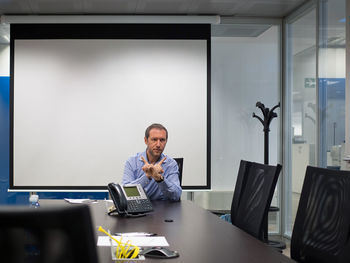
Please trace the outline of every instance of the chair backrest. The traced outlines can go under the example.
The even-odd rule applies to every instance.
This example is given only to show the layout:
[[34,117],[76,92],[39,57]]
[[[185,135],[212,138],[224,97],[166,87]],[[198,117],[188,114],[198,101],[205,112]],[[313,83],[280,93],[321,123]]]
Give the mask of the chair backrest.
[[316,262],[320,263],[333,262],[341,263],[350,261],[350,172],[312,167],[307,167],[293,230],[291,242],[291,257],[299,262]]
[[182,178],[183,166],[183,162],[184,158],[172,158],[177,162],[179,171],[179,176],[180,186],[182,186]]
[[275,188],[282,166],[280,165],[273,166],[252,162],[242,161],[240,167],[233,200],[232,204],[231,217],[232,223],[246,232],[259,239],[264,241],[264,228],[273,196]]
[[233,223],[235,220],[237,214],[238,206],[239,208],[239,203],[241,196],[242,190],[244,187],[246,176],[245,176],[251,164],[251,162],[243,160],[241,160],[237,177],[235,187],[234,193],[231,205],[231,222]]
[[67,206],[57,206],[49,208],[42,207],[38,208],[7,206],[0,207],[0,245],[1,257],[6,259],[6,262],[12,263],[25,262],[35,262],[56,263],[63,262],[68,263],[79,262],[94,263],[98,262],[97,255],[95,237],[92,224],[89,207],[84,205]]

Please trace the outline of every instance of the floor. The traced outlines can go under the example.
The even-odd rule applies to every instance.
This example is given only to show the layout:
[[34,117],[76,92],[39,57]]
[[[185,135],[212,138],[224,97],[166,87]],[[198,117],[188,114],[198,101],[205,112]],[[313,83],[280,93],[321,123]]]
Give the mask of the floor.
[[273,235],[275,236],[269,236],[269,240],[281,241],[281,240],[285,243],[287,247],[282,252],[283,254],[290,258],[290,240],[285,238],[283,238],[281,239],[280,237]]
[[286,246],[288,247],[284,250],[283,249],[283,254],[290,258],[290,246]]

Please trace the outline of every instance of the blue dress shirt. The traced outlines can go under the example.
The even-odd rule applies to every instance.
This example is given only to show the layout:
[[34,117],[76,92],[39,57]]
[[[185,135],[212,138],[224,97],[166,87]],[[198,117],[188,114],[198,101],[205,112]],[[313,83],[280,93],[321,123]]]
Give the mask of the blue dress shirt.
[[164,171],[163,175],[164,179],[162,182],[156,182],[152,177],[151,181],[146,175],[142,169],[144,163],[141,158],[142,155],[148,162],[146,151],[141,153],[137,153],[136,155],[131,157],[126,161],[124,171],[122,183],[123,185],[128,184],[141,184],[148,196],[152,200],[167,200],[176,201],[180,200],[181,195],[182,191],[179,180],[179,175],[178,166],[176,161],[170,157],[162,154],[158,162],[165,157],[167,157],[162,164],[162,167]]

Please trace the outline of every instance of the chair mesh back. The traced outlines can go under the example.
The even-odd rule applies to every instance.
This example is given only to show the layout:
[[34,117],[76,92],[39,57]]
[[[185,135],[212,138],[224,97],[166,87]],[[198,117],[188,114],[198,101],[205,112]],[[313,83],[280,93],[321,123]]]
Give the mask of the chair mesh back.
[[6,206],[0,207],[0,250],[2,258],[5,258],[7,263],[31,262],[32,263],[73,263],[77,262],[94,263],[98,263],[94,230],[92,224],[89,207],[85,205],[76,205],[72,206],[64,205],[66,206],[43,207],[37,209],[26,207],[20,207]]
[[291,244],[291,257],[300,262],[316,262],[321,263],[332,262],[350,262],[349,232],[350,218],[350,172],[346,171],[341,171],[312,167],[307,167],[306,173],[300,199],[297,213],[294,225]]
[[264,223],[268,214],[268,210],[270,206],[275,188],[281,168],[281,165],[272,166],[256,163],[250,163],[246,168],[246,172],[244,176],[237,212],[232,223],[243,230],[257,238],[263,241],[264,235]]
[[174,158],[174,159],[177,163],[179,172],[179,176],[180,186],[182,186],[182,178],[183,166],[183,162],[184,158]]
[[244,160],[241,160],[237,177],[234,193],[231,205],[231,222],[234,224],[237,213],[239,205],[239,202],[241,197],[242,189],[244,189],[245,181],[245,175],[252,163]]

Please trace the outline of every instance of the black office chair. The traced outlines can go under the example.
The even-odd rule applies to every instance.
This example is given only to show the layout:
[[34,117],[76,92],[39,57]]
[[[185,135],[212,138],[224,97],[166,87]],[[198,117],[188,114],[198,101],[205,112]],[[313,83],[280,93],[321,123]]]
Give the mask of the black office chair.
[[239,173],[232,202],[231,215],[232,224],[240,228],[258,239],[267,242],[264,238],[264,228],[270,206],[275,188],[281,169],[281,165],[273,166],[258,163],[243,161],[241,161]]
[[179,176],[180,186],[182,186],[182,178],[183,166],[183,162],[184,158],[172,158],[177,162],[179,171]]
[[28,262],[38,263],[71,263],[75,262],[94,263],[98,263],[95,238],[90,214],[89,207],[85,205],[79,205],[69,206],[65,206],[57,206],[49,208],[42,207],[38,208],[7,206],[0,207],[0,254],[2,259],[7,259],[3,262],[11,263]]
[[312,167],[308,166],[306,172],[293,230],[291,242],[291,257],[298,262],[337,263],[341,263],[350,262],[350,172]]
[[242,189],[243,189],[246,182],[245,179],[247,178],[246,174],[250,167],[252,163],[248,161],[242,160],[241,160],[235,186],[235,188],[231,205],[231,223],[234,222],[236,217],[239,205],[239,202],[241,198]]
[[218,210],[213,210],[212,212],[217,215],[222,219],[231,223],[234,221],[235,216],[236,216],[239,203],[243,186],[245,182],[244,180],[246,172],[248,171],[248,167],[250,167],[251,162],[245,161],[246,160],[241,160],[235,186],[235,188],[232,201],[231,206],[230,214],[226,214],[225,212]]

